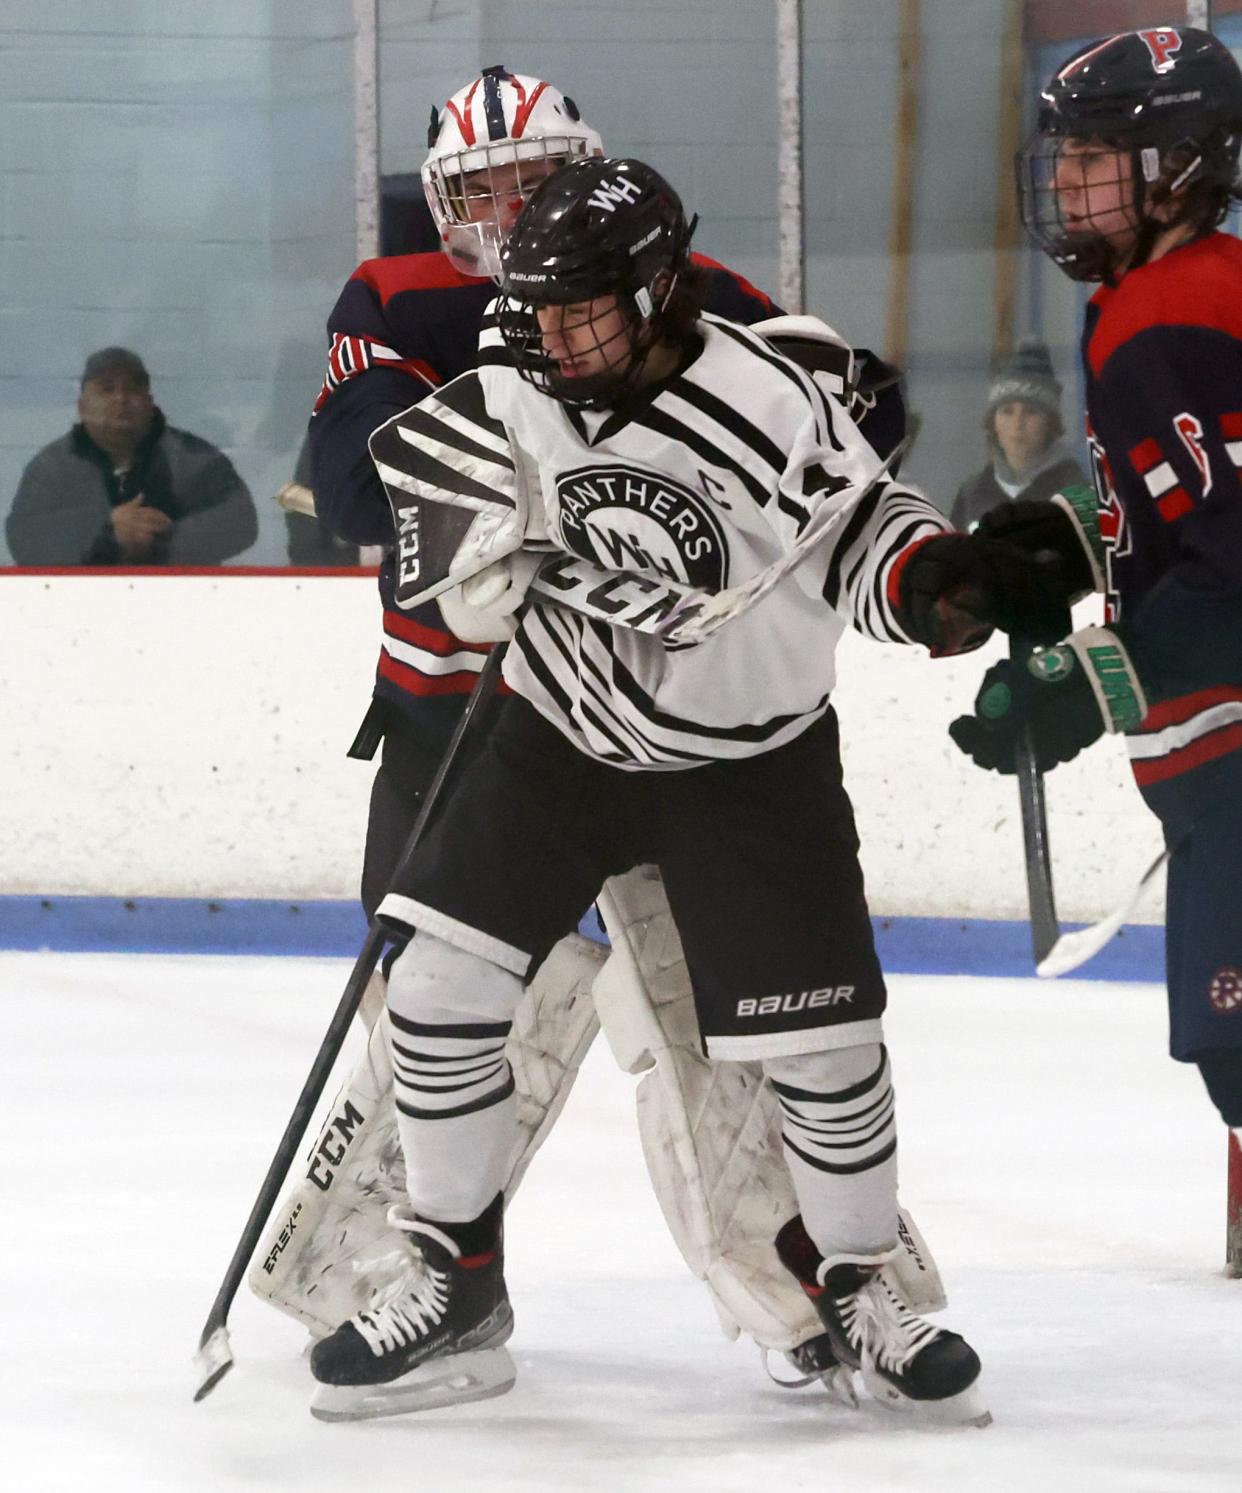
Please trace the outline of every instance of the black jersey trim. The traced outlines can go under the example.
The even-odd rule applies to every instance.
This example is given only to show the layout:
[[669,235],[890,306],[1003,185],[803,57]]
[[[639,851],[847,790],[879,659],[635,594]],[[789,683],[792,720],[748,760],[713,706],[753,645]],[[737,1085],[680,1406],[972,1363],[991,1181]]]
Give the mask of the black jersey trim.
[[684,379],[669,391],[694,406],[715,423],[731,433],[772,469],[778,479],[783,473],[787,464],[787,458],[774,441],[736,409],[716,395],[690,379]]
[[709,441],[699,432],[666,411],[648,408],[636,415],[633,423],[643,426],[687,447],[706,462],[730,470],[742,483],[760,508],[766,507],[772,498],[775,488],[766,486],[742,465]]
[[799,720],[811,720],[826,707],[829,697],[827,693],[806,711],[793,712],[771,718],[761,723],[745,723],[732,727],[718,727],[678,717],[656,707],[653,701],[619,660],[613,656],[613,684],[639,711],[648,722],[679,734],[713,740],[764,742]]

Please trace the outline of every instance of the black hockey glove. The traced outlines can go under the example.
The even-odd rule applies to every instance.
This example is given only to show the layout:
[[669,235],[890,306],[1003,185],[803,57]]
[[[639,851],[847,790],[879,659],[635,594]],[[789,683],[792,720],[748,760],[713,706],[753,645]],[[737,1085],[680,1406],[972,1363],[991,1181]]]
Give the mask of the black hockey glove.
[[1091,489],[1079,484],[1067,488],[1047,501],[1021,500],[1003,503],[984,514],[973,532],[980,537],[1016,546],[1030,554],[1056,558],[1060,565],[1059,577],[1065,589],[1064,601],[1069,605],[1095,590],[1103,590],[1103,547],[1099,532],[1097,499]]
[[1015,753],[1019,738],[1029,725],[1037,765],[1042,772],[1071,759],[1106,732],[1135,730],[1147,709],[1146,700],[1132,661],[1119,637],[1104,628],[1087,628],[1073,634],[1062,645],[1036,652],[1024,663],[1004,659],[987,670],[975,701],[975,714],[957,718],[948,728],[954,743],[980,767],[1007,775],[1015,772]]
[[1065,637],[1071,626],[1061,562],[1053,552],[1036,552],[976,533],[969,535],[958,533],[936,535],[915,544],[896,564],[889,588],[899,624],[910,638],[927,646],[935,658],[969,651],[983,643],[996,626],[1006,631],[1018,631],[1043,644]]

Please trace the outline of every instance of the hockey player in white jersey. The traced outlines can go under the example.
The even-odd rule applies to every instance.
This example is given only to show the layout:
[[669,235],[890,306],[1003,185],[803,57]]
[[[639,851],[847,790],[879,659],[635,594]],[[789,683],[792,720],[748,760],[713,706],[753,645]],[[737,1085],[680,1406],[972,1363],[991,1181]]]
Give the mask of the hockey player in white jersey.
[[[607,879],[646,861],[659,865],[687,959],[706,1056],[761,1064],[781,1103],[785,1152],[800,1210],[779,1232],[778,1254],[813,1302],[838,1354],[883,1401],[957,1420],[984,1420],[977,1356],[961,1337],[912,1314],[880,1273],[898,1248],[894,1099],[882,1029],[886,992],[874,949],[831,704],[834,646],[847,622],[881,640],[922,641],[943,652],[978,640],[987,605],[946,606],[946,574],[972,574],[939,512],[911,489],[887,478],[846,412],[807,375],[748,330],[701,314],[684,215],[672,188],[642,163],[592,160],[565,167],[534,193],[505,249],[505,292],[483,328],[479,369],[443,390],[437,409],[443,445],[462,465],[534,463],[525,539],[530,549],[720,592],[777,564],[826,507],[843,512],[838,532],[766,597],[695,648],[610,622],[607,585],[590,617],[531,594],[517,624],[504,669],[515,699],[379,913],[406,941],[390,972],[394,1078],[409,1201],[396,1215],[415,1252],[382,1296],[313,1348],[314,1413],[328,1420],[387,1414],[506,1392],[516,1373],[504,1345],[514,1325],[503,1274],[500,1191],[515,1128],[514,1084],[503,1049],[524,982]],[[513,612],[536,565],[508,554],[456,599]]]

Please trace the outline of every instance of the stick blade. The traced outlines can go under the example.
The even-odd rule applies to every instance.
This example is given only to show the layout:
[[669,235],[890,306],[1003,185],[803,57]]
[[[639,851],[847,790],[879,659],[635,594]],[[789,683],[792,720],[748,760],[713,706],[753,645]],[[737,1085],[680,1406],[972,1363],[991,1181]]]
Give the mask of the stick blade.
[[216,1386],[233,1365],[233,1360],[227,1327],[219,1326],[205,1335],[193,1362],[198,1386],[193,1397],[195,1403],[202,1401]]

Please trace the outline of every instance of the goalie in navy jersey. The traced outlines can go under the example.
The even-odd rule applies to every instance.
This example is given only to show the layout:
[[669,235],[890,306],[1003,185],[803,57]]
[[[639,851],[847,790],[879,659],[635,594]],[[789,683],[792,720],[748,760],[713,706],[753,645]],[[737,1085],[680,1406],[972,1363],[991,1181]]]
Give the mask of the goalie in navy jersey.
[[[462,640],[447,627],[435,602],[406,612],[394,604],[393,522],[387,499],[367,449],[376,427],[474,365],[483,310],[495,293],[500,247],[522,203],[549,172],[571,159],[603,153],[600,136],[583,118],[574,101],[543,80],[495,67],[487,69],[432,113],[422,179],[442,249],[365,261],[355,270],[329,316],[329,368],[309,426],[317,515],[342,541],[385,548],[379,579],[383,634],[374,687],[374,702],[353,749],[356,756],[369,757],[383,743],[373,788],[362,881],[362,902],[370,916],[386,887],[419,806],[476,679],[488,646]],[[710,309],[746,324],[769,318],[778,310],[765,294],[723,266],[703,258]]]
[[[847,623],[876,638],[956,647],[948,608],[930,618],[909,578],[948,528],[937,508],[888,475],[840,400],[754,332],[703,312],[704,278],[689,256],[691,229],[669,184],[641,162],[591,159],[569,163],[534,192],[503,250],[504,292],[483,325],[478,368],[420,406],[415,423],[424,443],[435,439],[439,487],[452,452],[476,475],[483,461],[528,471],[527,565],[510,549],[481,571],[488,584],[451,593],[454,612],[494,609],[512,636],[503,674],[514,696],[379,910],[402,943],[387,984],[409,1202],[393,1214],[420,1252],[385,1294],[313,1348],[314,1413],[329,1419],[385,1414],[506,1392],[516,1373],[504,1346],[513,1328],[501,1247],[502,1182],[515,1128],[514,1084],[503,1048],[527,978],[608,878],[646,861],[659,866],[690,969],[703,1052],[712,1060],[760,1065],[776,1092],[797,1207],[775,1240],[782,1263],[813,1303],[836,1353],[884,1402],[950,1419],[984,1421],[977,1355],[961,1337],[911,1312],[882,1271],[898,1250],[894,1097],[881,1022],[887,997],[870,926],[830,698],[835,644]],[[605,592],[594,615],[522,593],[544,553],[721,590],[766,571],[827,508],[844,521],[769,593],[698,646],[680,647],[611,621]],[[583,1299],[577,1314],[591,1333],[604,1328]],[[478,475],[462,479],[477,504]]]
[[957,744],[984,768],[1013,772],[1016,733],[1030,723],[1041,768],[1065,761],[1106,732],[1124,733],[1137,785],[1161,822],[1170,852],[1167,907],[1167,973],[1173,1058],[1198,1065],[1212,1099],[1230,1127],[1242,1124],[1242,242],[1218,229],[1236,193],[1242,126],[1242,74],[1227,47],[1205,30],[1169,27],[1100,38],[1065,61],[1042,91],[1036,134],[1019,158],[1022,216],[1034,239],[1072,279],[1099,283],[1087,307],[1082,343],[1088,432],[1097,493],[1073,489],[1050,503],[1016,504],[985,518],[978,531],[1062,560],[1068,601],[1095,588],[1105,592],[1106,625],[1078,631],[1022,666],[1006,661],[988,672],[971,715],[951,728]]

